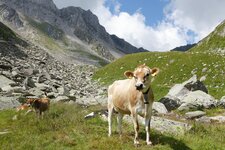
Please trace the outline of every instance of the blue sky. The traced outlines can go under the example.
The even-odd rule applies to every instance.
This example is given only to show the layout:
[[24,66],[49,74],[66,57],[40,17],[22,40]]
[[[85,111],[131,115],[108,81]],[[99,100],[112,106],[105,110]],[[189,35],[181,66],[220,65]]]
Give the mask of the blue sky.
[[215,27],[225,19],[225,0],[62,0],[53,0],[59,8],[70,6],[80,7],[86,10],[90,9],[98,17],[100,24],[104,26],[107,31],[111,34],[115,34],[119,37],[124,39],[136,47],[142,47],[150,51],[167,51],[175,47],[197,42],[206,36],[215,29]]
[[[140,11],[146,18],[146,24],[153,26],[157,25],[157,23],[161,21],[163,19],[164,15],[163,10],[165,6],[169,3],[169,0],[118,0],[118,1],[121,5],[120,10],[125,12],[129,12],[131,14],[135,13],[136,11]],[[108,5],[113,13],[113,8],[114,6],[112,1],[106,1],[106,5],[107,7]]]

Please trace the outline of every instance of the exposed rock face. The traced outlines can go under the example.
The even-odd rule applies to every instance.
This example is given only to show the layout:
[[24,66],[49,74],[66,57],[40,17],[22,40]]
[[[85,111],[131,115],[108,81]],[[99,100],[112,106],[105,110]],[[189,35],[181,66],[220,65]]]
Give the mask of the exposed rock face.
[[[91,104],[87,102],[89,97],[92,97],[92,103],[96,104],[105,97],[99,97],[99,95],[104,95],[106,92],[106,88],[101,86],[96,82],[92,81],[92,75],[96,68],[93,66],[87,66],[85,65],[81,66],[73,64],[68,64],[58,61],[47,53],[42,49],[29,43],[25,46],[21,45],[18,43],[13,44],[12,42],[5,41],[2,43],[0,42],[1,47],[0,52],[1,59],[0,62],[0,91],[3,97],[9,97],[18,96],[24,99],[30,96],[38,97],[42,97],[46,95],[53,99],[57,101],[70,101],[70,100],[79,102],[82,100],[85,104]],[[14,107],[15,106],[10,104],[10,107],[3,105],[6,108]]]
[[[91,47],[90,51],[94,51],[98,55],[108,60],[113,60],[125,54],[147,51],[142,48],[139,49],[133,46],[122,39],[118,38],[117,36],[108,34],[103,26],[100,25],[97,16],[95,15],[89,10],[86,11],[80,8],[76,7],[69,7],[61,9],[58,9],[55,5],[52,0],[0,0],[0,4],[2,4],[10,10],[11,14],[15,14],[15,18],[19,18],[17,14],[23,15],[23,19],[27,22],[36,21],[40,23],[40,26],[37,28],[40,28],[52,38],[63,41],[63,36],[70,36],[76,39],[79,38],[80,40],[78,43],[80,42]],[[13,21],[17,24],[21,26],[23,22],[17,19],[19,21]],[[6,16],[11,19],[11,15]],[[69,41],[73,43],[75,41]],[[2,14],[0,10],[0,15]]]
[[17,12],[13,9],[4,4],[0,5],[0,13],[2,20],[4,20],[11,23],[16,27],[18,28],[23,27],[23,23],[20,18]]

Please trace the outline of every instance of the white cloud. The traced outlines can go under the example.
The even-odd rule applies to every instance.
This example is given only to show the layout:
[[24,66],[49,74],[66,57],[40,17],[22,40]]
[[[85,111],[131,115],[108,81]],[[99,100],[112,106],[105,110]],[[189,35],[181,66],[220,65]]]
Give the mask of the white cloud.
[[[187,44],[188,41],[192,41],[196,42],[211,32],[215,27],[219,23],[225,18],[225,10],[224,8],[225,4],[224,0],[181,0],[171,0],[169,4],[165,8],[165,18],[154,27],[147,25],[146,26],[145,17],[138,9],[134,14],[129,14],[128,12],[124,12],[120,11],[121,4],[116,0],[111,0],[111,3],[114,7],[113,12],[111,12],[109,7],[105,5],[105,0],[69,0],[65,1],[59,0],[54,0],[59,8],[68,6],[72,5],[74,6],[78,6],[84,9],[89,9],[98,16],[100,22],[106,29],[110,34],[115,34],[121,38],[122,38],[134,45],[138,47],[143,47],[149,50],[153,50],[162,51],[169,50],[177,46],[183,45]],[[194,34],[187,34],[191,31]]]
[[215,27],[225,19],[225,11],[224,7],[225,5],[225,1],[223,0],[175,0],[171,0],[170,4],[166,7],[165,12],[166,14],[167,12],[167,19],[173,22],[174,22],[175,26],[177,26],[184,29],[193,31],[196,35],[195,39],[193,40],[196,42],[208,35]]

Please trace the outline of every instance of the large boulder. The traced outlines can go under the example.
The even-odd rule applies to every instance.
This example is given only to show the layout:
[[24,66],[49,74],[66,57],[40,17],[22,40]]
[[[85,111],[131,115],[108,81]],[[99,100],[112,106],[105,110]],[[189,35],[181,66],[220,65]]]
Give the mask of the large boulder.
[[[195,108],[199,106],[194,103],[192,103],[182,104],[188,99],[186,97],[192,92],[197,91],[201,91],[207,95],[208,91],[204,84],[200,81],[198,80],[196,75],[194,75],[188,80],[180,84],[177,84],[172,87],[169,91],[167,95],[159,100],[159,101],[163,103],[169,111],[178,108],[181,104],[185,105],[185,107]],[[187,105],[189,106],[186,106]]]
[[15,82],[2,75],[0,75],[0,88],[1,88],[11,85],[9,84],[14,84]]
[[14,97],[16,96],[12,97],[0,96],[0,110],[14,108],[19,106],[20,104],[17,99],[19,97]]
[[181,106],[177,109],[182,110],[198,109],[201,108],[211,108],[216,106],[217,104],[217,100],[216,102],[215,98],[208,94],[202,91],[198,90],[199,91],[195,91],[191,92],[184,97],[185,98],[181,100],[182,105],[181,103]]
[[168,112],[168,111],[163,103],[158,102],[154,102],[152,107],[153,111],[154,112],[158,114],[167,114]]

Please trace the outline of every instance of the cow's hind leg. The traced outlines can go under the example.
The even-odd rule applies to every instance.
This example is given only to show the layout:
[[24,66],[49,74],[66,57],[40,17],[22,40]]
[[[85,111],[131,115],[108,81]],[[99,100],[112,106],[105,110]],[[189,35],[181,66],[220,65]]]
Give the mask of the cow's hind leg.
[[137,116],[138,115],[134,113],[133,115],[132,113],[132,117],[134,126],[135,134],[134,143],[135,145],[139,145],[138,136],[139,126]]
[[111,136],[112,132],[112,117],[113,109],[113,105],[109,103],[108,106],[108,136]]
[[122,135],[122,121],[123,115],[120,113],[118,113],[117,118],[118,127],[118,131],[120,136]]

